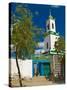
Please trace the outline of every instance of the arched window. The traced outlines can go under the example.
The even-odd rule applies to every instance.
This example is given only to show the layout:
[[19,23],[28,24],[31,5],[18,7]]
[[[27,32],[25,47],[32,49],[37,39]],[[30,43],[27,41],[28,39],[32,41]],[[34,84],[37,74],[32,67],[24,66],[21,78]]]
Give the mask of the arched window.
[[50,29],[49,23],[47,26],[48,30]]
[[52,22],[52,29],[54,29],[54,24]]
[[48,41],[46,44],[47,50],[48,48]]

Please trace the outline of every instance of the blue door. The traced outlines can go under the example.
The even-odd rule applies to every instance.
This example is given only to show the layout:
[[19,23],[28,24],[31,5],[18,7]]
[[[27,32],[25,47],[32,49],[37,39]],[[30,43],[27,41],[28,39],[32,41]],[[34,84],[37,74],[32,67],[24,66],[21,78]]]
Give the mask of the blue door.
[[[32,74],[34,77],[35,75],[38,76],[38,75],[43,76],[49,77],[51,71],[50,66],[50,62],[46,60],[33,60],[33,64],[32,67],[33,65],[32,71],[33,69]],[[36,73],[37,73],[37,74],[36,75]]]
[[50,69],[50,64],[49,63],[45,63],[44,66],[44,75],[47,77],[51,76],[50,75],[51,70]]
[[41,76],[45,76],[48,77],[50,73],[50,63],[40,63],[39,66],[39,71]]
[[43,76],[44,76],[44,64],[42,62],[40,65],[40,75]]

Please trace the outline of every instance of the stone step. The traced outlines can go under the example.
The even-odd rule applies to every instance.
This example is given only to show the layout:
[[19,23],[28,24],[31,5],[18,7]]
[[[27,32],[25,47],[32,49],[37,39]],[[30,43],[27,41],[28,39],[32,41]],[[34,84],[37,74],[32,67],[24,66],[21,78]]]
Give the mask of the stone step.
[[44,76],[39,76],[37,77],[33,77],[32,80],[40,81],[44,80],[42,81],[46,81],[46,77]]

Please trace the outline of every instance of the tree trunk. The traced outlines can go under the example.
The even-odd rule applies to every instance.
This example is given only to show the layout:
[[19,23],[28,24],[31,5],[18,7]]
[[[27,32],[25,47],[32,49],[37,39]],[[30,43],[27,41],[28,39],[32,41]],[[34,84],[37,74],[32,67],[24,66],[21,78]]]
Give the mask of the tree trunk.
[[17,46],[16,49],[16,63],[18,71],[19,79],[20,86],[22,86],[22,80],[20,70],[18,62],[17,51]]
[[9,59],[9,87],[11,87],[12,86],[11,81],[11,59]]

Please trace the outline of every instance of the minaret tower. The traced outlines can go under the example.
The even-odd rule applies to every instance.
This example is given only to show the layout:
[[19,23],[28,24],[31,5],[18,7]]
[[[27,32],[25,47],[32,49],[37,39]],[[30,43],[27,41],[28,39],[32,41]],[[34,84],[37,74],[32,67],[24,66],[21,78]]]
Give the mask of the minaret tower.
[[55,19],[51,16],[51,12],[50,10],[50,14],[46,23],[46,28],[47,32],[51,31],[56,32]]
[[56,31],[56,25],[55,20],[51,14],[51,10],[48,18],[46,22],[46,30],[45,35],[44,44],[45,52],[48,52],[53,53],[55,50],[55,46],[54,48],[55,42],[58,38],[59,36],[58,32],[57,34]]

